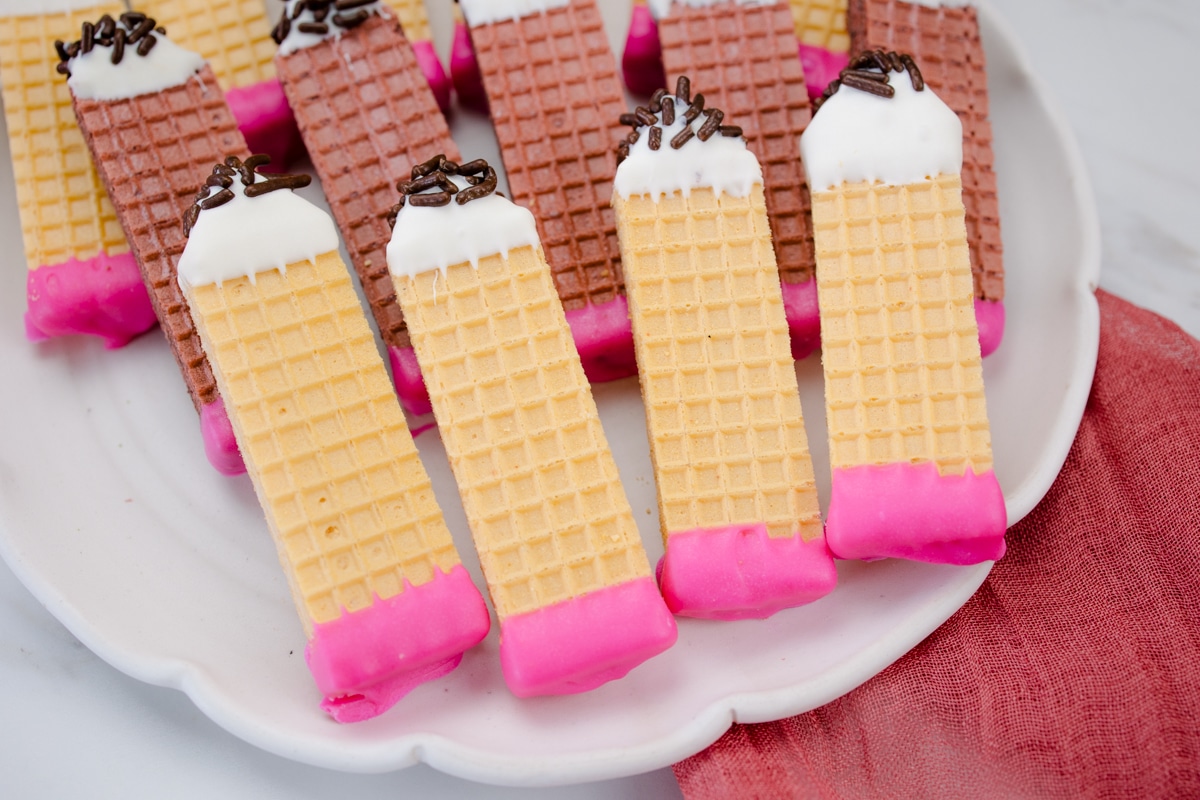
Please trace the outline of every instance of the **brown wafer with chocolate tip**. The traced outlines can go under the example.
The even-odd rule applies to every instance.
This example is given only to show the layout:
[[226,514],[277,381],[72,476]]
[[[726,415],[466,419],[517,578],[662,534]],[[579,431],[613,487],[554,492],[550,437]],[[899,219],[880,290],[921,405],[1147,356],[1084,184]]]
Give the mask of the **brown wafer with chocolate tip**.
[[[97,100],[72,97],[75,113],[101,178],[138,263],[156,313],[202,421],[211,462],[220,470],[230,475],[244,471],[230,429],[224,437],[210,425],[228,426],[212,372],[177,281],[176,266],[186,243],[183,219],[213,165],[229,155],[248,156],[246,144],[208,65],[179,85],[121,100]],[[137,58],[132,47],[123,51],[121,60]]]
[[534,213],[541,242],[589,379],[611,380],[633,374],[636,368],[627,314],[614,213],[610,206],[616,163],[616,146],[627,134],[620,119],[627,109],[616,63],[595,0],[570,0],[565,5],[513,19],[476,24],[467,18],[513,200]]
[[787,1],[762,6],[727,2],[705,7],[691,7],[676,1],[659,21],[659,32],[668,83],[673,87],[680,76],[688,76],[693,86],[702,87],[709,100],[742,128],[749,146],[762,164],[767,208],[781,281],[785,284],[802,284],[812,279],[815,263],[809,190],[800,157],[798,140],[811,119],[811,108],[795,38],[793,17]]
[[396,182],[409,177],[413,166],[440,152],[455,161],[460,157],[435,98],[398,23],[390,15],[372,14],[367,20],[333,38],[276,57],[276,68],[309,154],[385,344],[391,349],[397,390],[406,407],[414,411],[428,411],[428,400],[412,357],[410,374],[404,370],[404,353],[411,353],[410,341],[388,269],[385,250],[391,234],[386,217],[396,200]]
[[962,187],[976,298],[996,302],[1004,299],[1003,256],[986,82],[986,61],[980,37],[977,12],[970,6],[936,8],[897,0],[849,0],[848,17],[852,53],[878,48],[911,54],[929,87],[961,118],[964,134]]

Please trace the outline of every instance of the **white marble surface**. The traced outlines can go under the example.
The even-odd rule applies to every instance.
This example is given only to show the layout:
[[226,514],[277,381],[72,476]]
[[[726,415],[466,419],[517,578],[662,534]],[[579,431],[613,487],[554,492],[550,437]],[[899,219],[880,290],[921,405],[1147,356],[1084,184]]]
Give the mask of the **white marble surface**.
[[[4,679],[5,701],[0,720],[0,796],[16,798],[90,797],[255,798],[386,797],[465,798],[672,798],[680,795],[670,770],[609,782],[535,791],[486,787],[451,778],[423,766],[385,775],[347,775],[301,765],[254,749],[215,726],[180,692],[145,685],[111,668],[76,641],[0,564],[0,678]],[[1196,336],[1200,334],[1200,157],[1193,138],[1200,121],[1195,89],[1189,87],[1191,46],[1200,36],[1200,4],[1186,0],[994,0],[1074,127],[1093,179],[1103,230],[1103,287],[1169,317]]]

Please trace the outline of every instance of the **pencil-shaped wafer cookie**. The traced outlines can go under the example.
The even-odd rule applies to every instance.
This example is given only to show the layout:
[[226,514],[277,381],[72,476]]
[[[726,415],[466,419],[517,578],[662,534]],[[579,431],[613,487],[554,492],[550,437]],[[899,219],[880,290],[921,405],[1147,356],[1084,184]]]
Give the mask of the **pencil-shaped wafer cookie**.
[[389,354],[396,390],[405,406],[415,413],[428,413],[429,401],[387,267],[386,246],[391,234],[385,218],[395,201],[395,183],[408,176],[413,165],[433,151],[457,157],[457,149],[428,84],[397,21],[380,1],[341,11],[317,0],[290,0],[273,33],[280,45],[276,64],[311,159]]
[[809,191],[797,141],[811,119],[811,106],[793,32],[793,20],[786,0],[765,3],[736,0],[672,0],[653,6],[660,11],[659,29],[668,86],[684,75],[705,89],[705,99],[739,121],[751,150],[762,165],[766,203],[796,359],[813,352],[819,341]]
[[619,233],[666,551],[659,580],[669,607],[677,614],[724,619],[766,617],[781,609],[812,601],[832,591],[837,575],[825,541],[765,203],[760,166],[736,127],[723,124],[720,110],[692,106],[687,78],[680,78],[675,96],[656,92],[648,107],[638,108],[637,142],[622,144],[613,197]]
[[958,118],[923,81],[911,57],[872,50],[855,58],[834,84],[801,142],[813,187],[824,374],[833,490],[825,529],[832,552],[844,558],[901,557],[924,561],[963,564],[1000,558],[1005,551],[1006,506],[993,469],[961,189],[962,129]]
[[337,720],[350,723],[380,714],[418,684],[449,672],[489,630],[488,610],[458,556],[377,351],[375,341],[338,250],[337,233],[330,217],[289,190],[309,183],[307,176],[260,176],[254,172],[265,156],[218,165],[189,213],[190,236],[179,266],[179,279],[222,392],[307,634],[306,660],[325,699],[321,705]]
[[199,416],[204,444],[211,463],[225,474],[238,474],[244,470],[221,398],[176,279],[176,265],[185,243],[182,218],[213,164],[229,155],[245,155],[246,145],[211,71],[199,55],[181,48],[156,29],[155,19],[130,11],[116,20],[107,15],[81,26],[81,38],[65,47],[63,66],[79,125],[135,258],[159,320],[178,363]]
[[216,75],[251,152],[269,154],[275,169],[285,168],[289,159],[302,154],[302,147],[291,110],[277,78],[273,61],[276,48],[270,37],[270,26],[262,0],[137,0],[137,9],[154,16],[178,44],[202,55]]
[[994,351],[1002,340],[1005,323],[1003,251],[989,109],[986,63],[975,6],[963,0],[851,0],[848,15],[852,53],[876,48],[910,53],[920,65],[926,82],[961,119],[964,136],[962,183],[981,348],[984,357]]
[[121,12],[120,3],[88,0],[0,1],[0,77],[28,274],[25,325],[28,337],[35,341],[68,334],[89,334],[103,338],[109,347],[116,347],[154,326],[154,312],[138,270],[70,108],[70,93],[56,69],[59,60],[51,43],[76,37],[83,21]]
[[850,39],[847,27],[847,0],[790,0],[800,57],[804,67],[806,82],[811,97],[816,100],[831,81],[836,79],[849,60]]
[[463,503],[500,625],[500,655],[506,683],[519,696],[581,692],[622,676],[638,664],[668,648],[677,637],[673,619],[660,597],[544,256],[531,213],[495,193],[496,172],[482,160],[459,166],[440,156],[414,169],[413,181],[403,183],[388,259]]
[[462,0],[460,4],[469,25],[513,201],[533,211],[548,263],[588,377],[595,382],[629,376],[636,370],[612,209],[609,204],[615,160],[611,144],[622,136],[618,119],[626,107],[616,65],[595,0]]
[[414,55],[426,78],[443,113],[448,112],[450,108],[451,82],[437,54],[432,42],[432,35],[424,0],[385,0],[395,14],[412,48]]

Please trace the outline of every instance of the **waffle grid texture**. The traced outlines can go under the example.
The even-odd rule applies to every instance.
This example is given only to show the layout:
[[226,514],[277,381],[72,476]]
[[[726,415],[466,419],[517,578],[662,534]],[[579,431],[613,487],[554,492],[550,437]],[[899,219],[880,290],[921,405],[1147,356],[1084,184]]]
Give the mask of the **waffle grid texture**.
[[410,42],[425,41],[432,41],[432,36],[424,0],[385,0],[401,25],[406,37]]
[[297,604],[308,628],[364,608],[429,580],[461,563],[415,447],[346,267],[336,252],[306,262],[217,284],[192,287],[188,295],[210,353],[238,442],[266,515]]
[[466,263],[404,279],[400,289],[415,347],[497,614],[503,620],[652,574],[584,373],[543,255],[530,246],[485,258],[476,267]]
[[942,176],[935,180],[902,186],[847,184],[814,197],[814,218],[819,261],[818,284],[831,463],[834,469],[871,465],[935,462],[941,475],[960,475],[970,466],[979,475],[993,467],[959,176]]
[[216,385],[177,279],[176,266],[186,243],[182,219],[213,167],[230,155],[244,158],[250,155],[211,70],[206,66],[184,84],[130,99],[101,101],[75,98],[76,116],[123,229],[133,249],[156,314],[178,362],[197,409],[218,399]]
[[224,89],[247,87],[275,78],[274,57],[278,48],[270,37],[271,26],[262,0],[140,0],[136,7],[157,20],[174,42],[203,56],[212,68]]
[[71,106],[71,97],[65,78],[54,70],[59,60],[51,44],[57,39],[68,41],[78,37],[81,23],[123,10],[118,3],[103,3],[73,12],[0,17],[0,77],[26,260],[29,268],[92,257],[101,252],[114,256],[129,250],[114,209],[97,174]]
[[771,538],[799,534],[806,540],[821,536],[822,530],[813,469],[805,431],[789,337],[762,190],[758,186],[744,199],[695,188],[686,198],[679,192],[656,201],[646,194],[616,201],[634,334],[658,491],[664,538],[691,530],[764,523]]
[[804,45],[823,48],[831,52],[846,53],[850,46],[850,39],[847,27],[847,0],[790,0],[796,38]]
[[523,18],[472,27],[471,32],[513,201],[533,211],[540,238],[563,308],[571,310],[609,302],[624,292],[615,222],[610,203],[616,166],[615,146],[628,133],[618,119],[627,109],[617,67],[595,0],[571,0],[567,5]]
[[999,301],[1004,297],[1003,251],[989,109],[985,53],[981,42],[977,12],[973,6],[932,8],[899,0],[850,0],[849,22],[853,52],[879,47],[912,54],[920,67],[926,83],[961,117],[964,133],[962,181],[975,294],[980,299]]
[[708,7],[673,6],[671,14],[658,23],[668,86],[684,75],[689,77],[694,91],[704,94],[708,105],[723,110],[726,123],[742,126],[748,145],[762,165],[764,188],[780,277],[784,283],[804,283],[812,278],[815,266],[810,215],[811,199],[799,148],[799,138],[811,120],[811,106],[797,47],[789,5],[779,2],[768,5],[744,5],[730,2]]
[[334,217],[386,345],[407,348],[410,340],[387,265],[386,248],[392,236],[385,215],[398,200],[396,181],[411,177],[412,166],[440,153],[458,161],[459,152],[409,44],[393,18],[377,16],[340,36],[278,58],[279,76]]

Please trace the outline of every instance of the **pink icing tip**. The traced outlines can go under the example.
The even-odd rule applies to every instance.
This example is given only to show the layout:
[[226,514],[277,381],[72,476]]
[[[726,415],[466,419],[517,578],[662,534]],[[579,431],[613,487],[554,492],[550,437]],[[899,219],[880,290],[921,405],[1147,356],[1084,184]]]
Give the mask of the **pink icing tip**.
[[982,358],[988,356],[998,348],[1003,338],[1006,314],[1004,305],[1002,301],[989,301],[976,299],[974,304],[979,333],[979,338]]
[[104,339],[108,349],[120,347],[155,325],[157,320],[135,259],[130,253],[113,256],[102,253],[81,261],[70,257],[66,262],[40,266],[27,274],[27,311],[25,317],[26,335],[32,341],[42,341],[54,337],[75,334],[93,335]]
[[487,607],[465,568],[460,564],[445,573],[438,571],[430,582],[415,586],[405,581],[403,592],[384,600],[377,597],[371,606],[315,626],[304,655],[319,690],[325,696],[321,706],[338,722],[362,721],[381,714],[418,685],[448,673],[459,664],[463,652],[483,640],[491,626]]
[[473,46],[468,26],[460,20],[455,26],[450,61],[450,71],[452,83],[462,105],[484,114],[488,114],[488,103],[479,66]]
[[612,300],[598,305],[590,305],[566,311],[566,318],[587,377],[592,382],[605,382],[619,379],[636,374],[637,369],[633,338],[626,296],[619,295]]
[[820,330],[816,279],[811,279],[805,282],[795,284],[781,283],[785,311],[791,336],[791,346],[793,358],[797,360],[805,359],[820,345]]
[[234,432],[222,399],[218,396],[213,402],[202,406],[200,411],[201,431],[207,457],[213,467],[223,475],[234,476],[246,473],[246,468],[235,439]]
[[400,401],[406,410],[417,416],[430,413],[432,409],[430,398],[414,351],[412,347],[401,348],[389,346],[388,351],[394,386]]
[[666,77],[657,25],[653,16],[646,4],[634,4],[632,11],[631,21],[622,58],[622,70],[625,83],[629,90],[635,94],[649,96],[658,89],[666,86]]
[[849,64],[848,53],[831,52],[823,48],[799,44],[799,55],[804,70],[805,80],[809,96],[814,100],[820,97],[826,88]]
[[940,475],[934,462],[834,469],[826,535],[830,549],[837,558],[864,559],[895,557],[925,562],[965,565],[1001,558],[1005,551],[1006,512],[1003,494],[992,470],[977,475],[970,468],[961,476]]
[[418,64],[423,72],[441,110],[444,114],[449,112],[451,99],[451,82],[437,54],[431,41],[414,41],[410,43]]
[[621,678],[637,665],[669,648],[677,638],[676,624],[651,578],[646,577],[603,589],[531,612],[510,617],[501,623],[500,652],[502,670],[510,690],[519,697],[576,693],[591,690],[609,681]]
[[244,137],[250,152],[268,154],[271,158],[271,164],[263,171],[283,171],[292,161],[301,157],[305,151],[296,122],[281,85],[277,79],[271,79],[244,87],[231,89],[226,94],[226,99]]
[[757,524],[692,530],[668,535],[666,553],[659,566],[659,583],[668,608],[677,615],[721,620],[764,619],[781,610],[814,601],[834,590],[837,578],[833,557],[823,537],[805,541],[798,535],[770,538],[765,524]]

